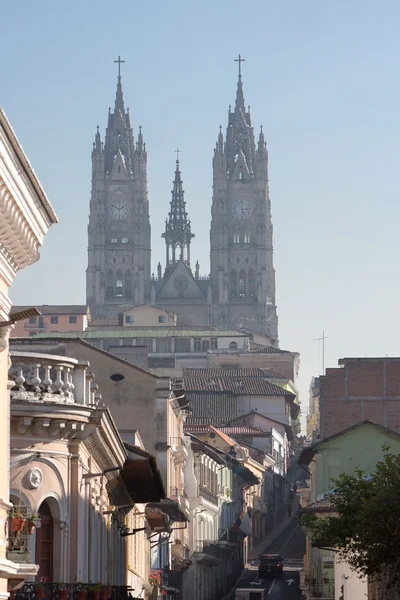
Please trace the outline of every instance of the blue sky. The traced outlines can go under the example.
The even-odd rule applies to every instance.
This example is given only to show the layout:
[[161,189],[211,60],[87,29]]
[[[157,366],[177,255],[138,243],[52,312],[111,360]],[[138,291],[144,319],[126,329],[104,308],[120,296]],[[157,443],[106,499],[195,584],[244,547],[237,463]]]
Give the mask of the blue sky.
[[181,165],[188,210],[195,235],[191,256],[199,259],[203,274],[209,271],[209,230],[212,183],[211,162],[219,125],[226,127],[228,106],[235,98],[237,67],[233,60],[239,52],[247,59],[243,68],[245,99],[250,104],[256,132],[262,123],[268,144],[278,307],[281,347],[301,352],[300,388],[306,402],[310,378],[321,371],[320,344],[312,341],[326,331],[326,366],[335,366],[340,356],[398,355],[398,319],[399,195],[400,124],[399,39],[400,4],[392,0],[339,0],[330,3],[317,0],[276,2],[257,0],[251,3],[224,0],[193,3],[187,1],[110,3],[103,0],[65,3],[39,0],[33,3],[9,3],[2,7],[2,78],[0,100],[61,221],[47,235],[40,262],[19,274],[10,294],[16,304],[85,303],[86,238],[91,176],[90,154],[97,123],[104,133],[108,109],[114,103],[117,71],[113,61],[120,55],[126,62],[123,68],[124,95],[136,133],[142,124],[148,152],[153,265],[165,257],[161,234],[170,199],[176,147],[181,148]]

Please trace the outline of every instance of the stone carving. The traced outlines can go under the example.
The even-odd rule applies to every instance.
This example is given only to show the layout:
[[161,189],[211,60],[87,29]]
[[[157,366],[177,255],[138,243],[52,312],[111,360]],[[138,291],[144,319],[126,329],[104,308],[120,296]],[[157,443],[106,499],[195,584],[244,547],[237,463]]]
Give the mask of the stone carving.
[[36,468],[34,468],[29,471],[28,475],[28,479],[30,484],[32,488],[36,489],[39,488],[43,481],[43,475],[40,469]]
[[184,275],[178,275],[174,280],[174,286],[177,291],[181,292],[185,291],[188,287],[188,280],[186,276]]

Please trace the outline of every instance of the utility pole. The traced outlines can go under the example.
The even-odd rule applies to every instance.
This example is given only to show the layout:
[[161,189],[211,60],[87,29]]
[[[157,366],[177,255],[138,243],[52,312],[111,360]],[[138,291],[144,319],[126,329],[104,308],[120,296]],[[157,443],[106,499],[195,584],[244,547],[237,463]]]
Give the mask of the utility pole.
[[324,375],[325,369],[325,340],[329,338],[331,336],[325,336],[325,332],[323,330],[322,335],[322,337],[316,338],[312,341],[317,341],[321,342],[322,340],[322,375]]

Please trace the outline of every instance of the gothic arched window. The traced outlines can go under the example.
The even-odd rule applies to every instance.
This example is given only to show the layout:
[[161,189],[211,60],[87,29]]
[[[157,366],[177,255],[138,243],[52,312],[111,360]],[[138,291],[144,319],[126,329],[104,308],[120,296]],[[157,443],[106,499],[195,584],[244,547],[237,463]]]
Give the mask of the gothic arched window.
[[250,244],[250,239],[251,241],[250,235],[249,233],[245,231],[244,236],[244,244]]
[[240,242],[240,235],[238,231],[234,232],[233,238],[234,244],[239,244]]
[[230,278],[230,293],[232,297],[236,297],[237,295],[237,275],[235,270],[234,269],[231,271]]
[[244,269],[243,268],[240,272],[239,279],[239,296],[241,297],[245,297],[246,295],[246,273]]
[[249,297],[255,297],[256,293],[256,286],[255,273],[253,269],[251,269],[248,274],[248,293]]
[[125,271],[124,282],[124,297],[127,298],[132,298],[132,294],[133,292],[132,287],[133,279],[132,281],[132,276],[130,270],[126,270],[128,271]]
[[114,296],[114,275],[113,273],[110,269],[107,273],[106,278],[106,298],[113,298]]
[[116,274],[115,291],[116,298],[117,297],[122,297],[123,295],[123,278],[121,270],[118,270]]
[[229,350],[237,350],[237,343],[233,341],[229,344]]

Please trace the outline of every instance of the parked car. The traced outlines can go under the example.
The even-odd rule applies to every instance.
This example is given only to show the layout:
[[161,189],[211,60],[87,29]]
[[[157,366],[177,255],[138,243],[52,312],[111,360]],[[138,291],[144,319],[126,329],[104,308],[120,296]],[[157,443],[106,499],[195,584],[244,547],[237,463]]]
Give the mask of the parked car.
[[263,554],[260,558],[259,563],[259,567],[258,572],[260,578],[264,578],[273,577],[277,576],[278,577],[282,574],[283,570],[283,559],[280,555],[276,554]]

